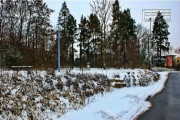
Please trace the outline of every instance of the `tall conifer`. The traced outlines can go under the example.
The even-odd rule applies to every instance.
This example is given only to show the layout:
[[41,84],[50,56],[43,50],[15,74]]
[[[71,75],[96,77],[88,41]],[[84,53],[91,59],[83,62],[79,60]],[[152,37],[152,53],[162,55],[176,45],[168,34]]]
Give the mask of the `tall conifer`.
[[159,11],[155,19],[152,33],[153,33],[152,43],[154,50],[155,48],[156,53],[157,61],[155,61],[158,66],[160,66],[162,63],[162,58],[161,60],[162,52],[165,52],[169,50],[169,47],[170,45],[168,41],[168,36],[170,33],[168,32],[168,28],[169,26],[163,17],[163,16]]

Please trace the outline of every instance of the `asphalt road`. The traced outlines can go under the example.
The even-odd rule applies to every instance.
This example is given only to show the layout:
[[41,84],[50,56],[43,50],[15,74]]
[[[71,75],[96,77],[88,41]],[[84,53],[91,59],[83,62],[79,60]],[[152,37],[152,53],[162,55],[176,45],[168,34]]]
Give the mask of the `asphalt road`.
[[180,72],[176,73],[170,73],[168,79],[168,80],[163,91],[148,100],[149,101],[153,104],[152,108],[143,114],[137,119],[140,120],[180,120]]

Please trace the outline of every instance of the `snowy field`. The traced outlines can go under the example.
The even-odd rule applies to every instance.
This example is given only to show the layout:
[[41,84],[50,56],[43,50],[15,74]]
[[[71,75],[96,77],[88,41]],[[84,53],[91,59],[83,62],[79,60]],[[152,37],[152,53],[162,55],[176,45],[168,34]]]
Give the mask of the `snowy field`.
[[[136,119],[137,115],[148,109],[152,105],[145,99],[150,96],[154,96],[158,92],[162,90],[165,82],[167,78],[168,72],[159,72],[160,76],[158,81],[156,80],[157,74],[153,72],[147,70],[139,69],[109,69],[105,70],[99,69],[84,70],[76,69],[71,70],[64,69],[59,73],[55,70],[55,74],[44,71],[33,72],[29,74],[25,71],[19,71],[18,76],[16,72],[11,71],[7,71],[3,72],[1,77],[2,79],[0,82],[1,86],[0,93],[1,91],[0,102],[0,119],[12,119],[25,120],[30,118],[37,119],[43,119],[64,120],[131,120]],[[116,80],[123,80],[127,87],[121,88],[114,88],[109,84],[111,79]]]
[[[151,104],[147,101],[146,100],[147,97],[152,96],[161,91],[164,87],[164,83],[165,83],[167,78],[168,72],[159,72],[160,76],[160,80],[157,82],[151,84],[151,85],[144,87],[127,87],[119,89],[115,89],[109,93],[106,94],[102,96],[98,95],[94,96],[94,102],[88,105],[82,109],[77,111],[76,110],[72,110],[67,113],[60,118],[60,120],[132,120],[136,118],[141,112],[148,110],[151,106]],[[120,75],[126,74],[127,71],[132,71],[137,72],[137,70],[119,70],[121,71],[113,70],[105,70],[99,71],[94,70],[90,71],[86,71],[86,73],[92,73],[96,72],[101,73],[106,73],[109,77],[113,77],[114,74],[120,73]],[[56,116],[52,116],[53,119],[56,120]]]

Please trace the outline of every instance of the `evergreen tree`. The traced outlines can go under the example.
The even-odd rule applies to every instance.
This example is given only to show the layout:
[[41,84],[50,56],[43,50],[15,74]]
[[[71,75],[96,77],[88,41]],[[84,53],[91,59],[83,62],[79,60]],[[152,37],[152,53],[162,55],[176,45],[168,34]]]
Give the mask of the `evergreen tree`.
[[154,50],[155,48],[157,60],[156,63],[159,66],[161,66],[162,62],[161,55],[163,54],[161,53],[169,50],[168,34],[169,35],[170,33],[168,31],[168,27],[169,27],[167,23],[164,19],[162,14],[159,11],[155,19],[152,33],[153,33],[152,43]]
[[59,15],[60,15],[60,31],[61,37],[60,35],[61,39],[60,37],[61,41],[61,47],[60,45],[61,53],[61,65],[67,66],[68,65],[67,60],[68,62],[68,46],[69,48],[68,33],[67,35],[68,31],[68,19],[70,15],[70,12],[67,6],[66,2],[63,2]]
[[112,12],[112,16],[113,20],[112,18],[112,23],[111,27],[112,31],[117,31],[118,29],[118,23],[120,18],[120,14],[121,10],[120,12],[119,1],[117,0],[113,3]]
[[112,18],[111,31],[111,38],[112,40],[111,47],[113,54],[111,54],[112,56],[113,62],[112,62],[114,67],[120,67],[121,65],[121,57],[122,51],[120,50],[122,46],[121,42],[122,42],[120,38],[121,38],[120,35],[121,30],[120,27],[120,18],[121,20],[120,15],[121,13],[119,5],[119,1],[117,0],[113,3],[112,14],[112,16],[113,20]]
[[[87,43],[86,43],[88,39],[88,35],[87,37],[88,33],[88,27],[87,29],[88,22],[86,18],[86,16],[85,18],[82,14],[79,26],[79,37],[78,42],[79,40],[80,55],[79,54],[80,58],[80,67],[81,69],[83,62],[85,65],[86,60],[85,59],[86,58],[85,55],[86,55],[85,52],[86,54]],[[83,55],[84,56],[84,62],[82,59]]]
[[74,47],[75,39],[74,41],[76,30],[77,30],[76,25],[76,21],[74,17],[70,14],[68,17],[67,28],[68,39],[69,43],[68,42],[68,47],[71,49],[69,53],[70,53],[69,56],[71,63],[72,68],[74,65]]
[[[135,21],[131,16],[130,10],[129,9],[122,11],[120,9],[119,2],[120,1],[116,0],[115,1],[112,6],[112,16],[111,33],[111,39],[113,39],[111,43],[111,47],[113,54],[112,53],[113,62],[113,66],[119,67],[123,66],[125,69],[127,64],[129,67],[133,67],[134,63],[138,61],[136,57],[137,57],[139,52],[138,49],[139,44],[137,40],[136,31]],[[133,53],[135,54],[132,54]]]
[[23,59],[23,57],[20,52],[12,48],[10,49],[6,52],[5,59],[5,63],[8,68],[11,68],[11,66],[15,66],[22,65]]
[[129,64],[130,67],[133,63],[131,62],[136,62],[132,60],[133,56],[134,56],[136,55],[132,53],[139,53],[137,52],[138,44],[137,37],[135,33],[136,33],[136,30],[135,21],[131,16],[130,10],[128,9],[120,13],[120,17],[119,24],[118,23],[120,30],[120,36],[122,41],[121,43],[123,47],[121,49],[123,52],[123,58],[124,68],[126,68],[126,64]]
[[62,7],[59,14],[60,16],[60,22],[61,32],[60,30],[61,34],[61,45],[60,50],[61,48],[61,65],[63,65],[68,66],[66,65],[71,65],[72,68],[74,65],[74,53],[76,50],[75,51],[74,46],[76,34],[77,27],[76,26],[76,21],[72,14],[70,12],[67,6],[66,2],[63,2]]
[[99,50],[100,52],[99,47],[98,45],[100,41],[99,36],[100,38],[100,22],[96,14],[92,14],[92,12],[89,17],[88,24],[88,28],[90,33],[91,39],[90,37],[90,42],[89,46],[90,46],[88,51],[89,51],[91,55],[92,56],[88,58],[90,59],[91,57],[91,61],[90,61],[92,66],[99,66],[100,68],[100,63],[99,61],[101,60],[97,60],[97,55]]

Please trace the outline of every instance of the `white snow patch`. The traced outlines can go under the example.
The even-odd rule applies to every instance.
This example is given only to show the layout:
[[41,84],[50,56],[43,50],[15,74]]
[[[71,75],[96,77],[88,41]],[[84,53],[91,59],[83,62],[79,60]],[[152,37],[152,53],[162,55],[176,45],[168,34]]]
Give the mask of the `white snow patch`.
[[[132,120],[137,117],[137,115],[144,111],[148,109],[152,105],[145,99],[149,96],[153,96],[164,88],[165,80],[166,82],[168,72],[160,72],[160,77],[161,77],[159,81],[146,87],[131,87],[119,89],[115,89],[111,92],[106,94],[103,96],[98,96],[97,94],[96,99],[93,103],[89,104],[82,109],[80,110],[71,110],[69,111],[64,115],[60,118],[57,118],[55,114],[51,116],[53,120],[128,120]],[[104,71],[102,70],[102,72],[106,72]]]
[[[132,120],[137,117],[137,115],[144,111],[148,109],[151,105],[146,99],[149,96],[153,96],[164,88],[164,84],[167,78],[167,76],[168,72],[161,72],[159,73],[161,78],[156,83],[152,82],[149,86],[143,87],[138,86],[121,88],[122,89],[114,89],[110,92],[102,95],[103,94],[98,94],[91,97],[87,100],[86,101],[86,102],[90,103],[81,109],[77,110],[68,110],[68,112],[60,117],[61,118],[57,118],[57,113],[52,113],[49,117],[53,119],[54,120],[104,120],[128,120],[126,119]],[[125,75],[132,74],[134,75],[136,79],[140,77],[141,73],[144,73],[144,70],[140,69],[134,69],[136,70],[129,69],[123,70],[125,69],[110,69],[106,70],[100,69],[91,69],[90,71],[86,70],[81,71],[80,69],[74,69],[70,71],[73,73],[78,74],[82,73],[95,75],[93,74],[102,74],[106,75],[109,79],[116,79],[123,80]],[[61,76],[61,80],[66,83],[66,79],[64,77],[66,70],[64,69],[59,74],[56,70],[56,76]],[[18,73],[22,75],[19,79],[23,79],[28,78],[28,76],[26,72],[20,72]],[[40,76],[44,79],[45,79],[46,71],[40,71],[42,72],[38,72],[39,76]],[[19,88],[19,87],[14,88],[16,89],[12,89],[11,94],[14,95],[18,92]],[[8,72],[3,72],[3,76],[9,75],[13,75],[13,71],[6,71]],[[68,99],[63,98],[65,97],[60,97],[60,99],[63,103],[67,103],[67,107],[68,105]],[[22,111],[22,118],[26,119],[28,114],[26,111]],[[43,97],[39,96],[35,98],[35,101],[40,101]],[[23,96],[22,98],[23,102],[27,100],[27,96]],[[6,115],[1,114],[3,115],[0,115],[0,120],[5,116]],[[45,111],[48,113],[51,111],[47,108]],[[44,82],[42,79],[43,85],[49,87]],[[38,106],[43,105],[40,103],[36,105]],[[58,81],[53,81],[54,84]],[[42,113],[42,119],[43,117],[44,113],[43,115]],[[63,88],[66,90],[66,87]],[[47,116],[50,114],[46,114]]]

